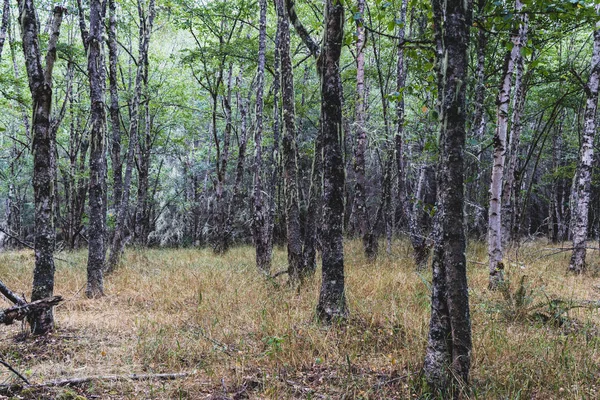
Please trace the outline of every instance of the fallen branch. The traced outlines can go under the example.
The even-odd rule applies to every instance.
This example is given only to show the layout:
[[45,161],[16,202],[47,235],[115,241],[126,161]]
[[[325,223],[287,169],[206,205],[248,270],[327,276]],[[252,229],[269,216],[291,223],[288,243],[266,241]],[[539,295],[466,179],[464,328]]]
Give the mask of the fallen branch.
[[0,282],[0,293],[1,293],[8,299],[13,303],[18,305],[22,305],[26,304],[26,301],[11,290],[1,281]]
[[34,313],[40,312],[51,308],[59,303],[63,300],[61,296],[55,296],[28,303],[14,306],[8,309],[0,310],[0,324],[9,325],[16,321],[19,321]]
[[274,279],[280,276],[285,274],[289,274],[289,270],[288,269],[277,272],[273,275],[272,275],[268,278],[273,279]]
[[31,385],[29,387],[41,388],[42,387],[53,387],[74,386],[96,381],[126,381],[157,380],[172,380],[184,378],[192,375],[192,373],[184,372],[182,373],[170,373],[148,374],[111,375],[101,376],[92,376],[50,381],[41,384]]
[[17,236],[11,233],[7,230],[0,227],[0,232],[2,232],[4,233],[12,239],[13,239],[22,245],[28,248],[33,250],[34,248],[34,246],[32,244],[28,243],[21,239]]
[[0,364],[4,365],[6,367],[12,372],[16,375],[27,384],[30,385],[30,382],[21,374],[16,370],[9,364],[3,360],[0,359]]

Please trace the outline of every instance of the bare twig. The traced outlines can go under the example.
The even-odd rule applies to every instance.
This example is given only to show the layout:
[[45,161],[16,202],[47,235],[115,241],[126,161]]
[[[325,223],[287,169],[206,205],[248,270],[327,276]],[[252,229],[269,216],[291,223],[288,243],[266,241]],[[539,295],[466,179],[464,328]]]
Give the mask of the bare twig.
[[28,248],[33,250],[34,248],[35,247],[31,244],[24,241],[17,236],[16,236],[5,229],[4,230],[1,226],[0,228],[0,232],[2,232],[11,238],[15,240],[22,245]]
[[30,382],[21,374],[17,371],[9,364],[5,361],[1,359],[0,360],[0,364],[4,365],[6,367],[12,372],[16,375],[28,385],[30,385]]

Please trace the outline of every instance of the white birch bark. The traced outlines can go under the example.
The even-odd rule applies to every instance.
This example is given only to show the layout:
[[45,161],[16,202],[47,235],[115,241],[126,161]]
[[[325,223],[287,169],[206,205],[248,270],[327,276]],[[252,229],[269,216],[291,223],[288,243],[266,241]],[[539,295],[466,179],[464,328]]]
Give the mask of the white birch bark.
[[573,211],[573,251],[568,270],[579,274],[585,271],[586,246],[588,231],[588,218],[592,167],[594,156],[594,139],[596,128],[596,116],[600,75],[600,21],[594,32],[594,42],[591,66],[591,72],[585,89],[587,95],[584,124],[578,169],[574,186],[575,209]]
[[[490,192],[489,216],[488,229],[489,279],[489,287],[494,290],[503,280],[503,254],[502,241],[501,212],[502,186],[503,182],[506,152],[506,142],[508,126],[509,108],[510,95],[512,86],[512,78],[516,59],[519,55],[522,47],[518,30],[512,37],[513,47],[506,55],[503,76],[497,99],[497,124],[494,139],[494,150]],[[516,0],[515,9],[518,14],[522,9],[523,5],[520,0]]]

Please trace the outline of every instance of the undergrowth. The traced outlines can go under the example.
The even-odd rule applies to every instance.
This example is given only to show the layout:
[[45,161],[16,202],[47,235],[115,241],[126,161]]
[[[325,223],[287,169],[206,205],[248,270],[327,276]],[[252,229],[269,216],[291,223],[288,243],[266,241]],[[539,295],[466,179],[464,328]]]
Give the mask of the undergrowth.
[[[86,252],[61,253],[56,275],[56,292],[68,300],[56,309],[57,331],[43,340],[26,336],[25,326],[1,327],[0,356],[36,383],[79,376],[140,373],[191,372],[189,379],[165,382],[98,382],[74,388],[20,393],[21,398],[86,398],[119,399],[286,398],[379,399],[427,398],[420,373],[426,344],[430,307],[430,272],[416,272],[408,242],[395,241],[392,255],[382,254],[374,265],[364,259],[360,242],[346,242],[347,294],[351,317],[346,324],[324,327],[315,322],[314,314],[319,286],[319,271],[298,290],[285,284],[286,276],[277,277],[276,284],[265,279],[255,269],[253,248],[237,247],[224,256],[216,256],[209,250],[187,249],[172,250],[128,249],[122,268],[106,279],[106,297],[95,301],[84,298]],[[473,336],[472,384],[467,399],[568,399],[597,398],[600,363],[599,341],[596,327],[600,320],[595,306],[597,278],[567,275],[568,252],[544,256],[548,243],[535,242],[522,245],[518,253],[508,253],[507,284],[498,292],[488,292],[485,245],[473,242],[467,251]],[[34,255],[29,251],[0,253],[0,277],[17,292],[29,292]],[[286,254],[279,249],[274,254],[273,271],[285,270]],[[18,383],[10,372],[1,372],[7,383]]]

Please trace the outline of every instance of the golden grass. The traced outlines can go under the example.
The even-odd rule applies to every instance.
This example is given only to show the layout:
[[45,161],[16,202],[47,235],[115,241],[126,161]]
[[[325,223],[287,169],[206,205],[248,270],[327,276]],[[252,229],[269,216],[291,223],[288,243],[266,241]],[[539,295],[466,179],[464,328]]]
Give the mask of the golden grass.
[[[395,242],[393,256],[382,254],[375,264],[366,263],[359,241],[346,243],[347,295],[352,317],[345,326],[323,327],[313,321],[319,285],[319,274],[299,290],[286,286],[284,276],[276,282],[264,281],[254,267],[254,250],[248,247],[235,248],[220,258],[209,250],[187,249],[174,250],[128,249],[123,266],[105,281],[106,296],[98,300],[85,299],[85,251],[59,254],[65,261],[57,261],[56,292],[68,299],[56,309],[57,331],[45,340],[20,335],[27,327],[0,327],[0,355],[35,382],[79,376],[139,373],[196,371],[190,378],[171,382],[99,382],[75,389],[31,393],[31,398],[74,398],[75,394],[104,399],[229,398],[421,398],[423,387],[420,372],[428,330],[430,273],[416,274],[407,242]],[[471,399],[599,399],[600,354],[597,326],[600,322],[598,312],[585,309],[572,310],[568,315],[578,323],[568,329],[525,320],[508,321],[504,313],[507,305],[501,294],[487,291],[486,258],[485,245],[473,242],[468,252],[474,350]],[[547,256],[550,245],[544,242],[527,243],[509,254],[508,272],[514,284],[524,274],[537,302],[549,297],[592,300],[598,298],[598,279],[592,274],[579,277],[565,274],[569,252]],[[0,253],[0,277],[15,291],[29,293],[33,256],[30,251]],[[274,271],[285,269],[285,253],[279,249],[274,256]],[[598,263],[597,251],[587,255],[593,267]],[[15,381],[9,372],[0,372],[7,381]]]

